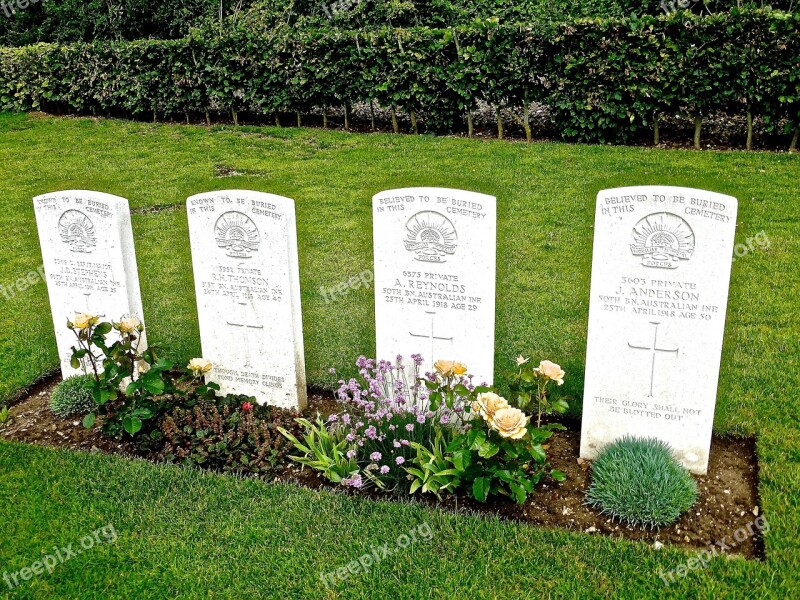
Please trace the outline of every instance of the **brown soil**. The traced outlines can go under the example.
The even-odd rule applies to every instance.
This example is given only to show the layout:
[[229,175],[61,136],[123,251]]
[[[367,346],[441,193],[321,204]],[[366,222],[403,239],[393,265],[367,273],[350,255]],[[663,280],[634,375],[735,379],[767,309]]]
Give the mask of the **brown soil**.
[[[641,541],[652,545],[667,544],[695,549],[709,549],[716,544],[717,551],[757,558],[764,558],[763,542],[753,522],[760,513],[758,493],[758,471],[755,442],[752,438],[713,437],[708,475],[696,477],[700,494],[697,504],[673,526],[653,530],[631,527],[602,515],[583,503],[590,481],[590,463],[578,459],[580,435],[579,422],[567,422],[568,431],[555,432],[547,449],[553,467],[566,473],[568,479],[561,483],[545,481],[523,506],[502,498],[482,504],[459,494],[447,497],[441,502],[432,497],[419,497],[422,502],[452,510],[463,510],[494,514],[512,520],[550,528],[558,528]],[[84,451],[140,456],[135,446],[109,439],[100,432],[97,426],[91,430],[84,429],[78,417],[61,420],[49,411],[49,394],[61,378],[51,377],[35,386],[10,409],[11,421],[0,428],[0,438]],[[313,488],[333,486],[316,473],[292,464],[275,479],[294,482]],[[313,418],[317,412],[326,415],[339,409],[331,395],[311,390],[306,415]],[[749,527],[755,534],[737,542],[734,534]],[[374,492],[352,492],[384,498],[388,495]]]

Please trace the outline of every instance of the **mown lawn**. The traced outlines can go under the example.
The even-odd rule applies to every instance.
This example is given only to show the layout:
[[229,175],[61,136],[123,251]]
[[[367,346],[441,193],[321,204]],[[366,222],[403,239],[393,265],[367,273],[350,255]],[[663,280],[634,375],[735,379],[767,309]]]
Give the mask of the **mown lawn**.
[[[0,569],[19,570],[56,544],[67,544],[112,521],[120,536],[115,544],[99,547],[24,586],[21,593],[43,597],[89,595],[225,596],[231,593],[291,597],[495,597],[622,594],[626,596],[759,594],[782,597],[800,588],[800,446],[798,397],[800,374],[800,199],[800,157],[765,153],[669,151],[638,148],[517,143],[267,128],[211,128],[0,114],[0,284],[7,287],[42,263],[30,198],[41,193],[70,188],[97,189],[130,199],[149,338],[181,362],[200,353],[184,201],[191,194],[215,189],[246,188],[291,196],[297,203],[306,360],[311,384],[330,387],[329,366],[345,371],[358,354],[374,352],[372,292],[358,289],[328,305],[320,292],[372,266],[370,197],[381,189],[417,185],[465,188],[499,197],[496,369],[502,378],[517,353],[555,360],[567,369],[567,392],[580,399],[585,347],[594,202],[598,190],[614,186],[661,183],[705,188],[740,198],[737,243],[764,231],[771,244],[734,262],[715,428],[718,432],[758,435],[762,505],[771,527],[766,536],[767,562],[719,559],[667,589],[657,574],[688,560],[689,554],[578,534],[545,531],[409,506],[377,502],[112,459],[10,445],[0,445]],[[39,284],[8,298],[0,293],[0,400],[57,366],[56,354],[45,285]],[[427,520],[435,536],[326,592],[318,573],[348,564],[372,544],[394,543],[398,535]],[[231,168],[241,175],[220,177]]]

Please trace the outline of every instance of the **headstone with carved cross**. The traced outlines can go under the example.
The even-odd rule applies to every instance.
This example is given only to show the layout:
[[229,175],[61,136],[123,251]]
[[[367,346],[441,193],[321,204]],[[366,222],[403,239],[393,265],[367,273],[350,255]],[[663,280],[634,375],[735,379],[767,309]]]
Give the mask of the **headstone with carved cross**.
[[[143,322],[143,313],[128,201],[123,198],[95,191],[71,190],[51,193],[34,198],[34,206],[62,374],[64,378],[83,372],[70,367],[71,348],[77,345],[75,333],[67,328],[67,321],[79,313],[93,313],[108,321],[117,321],[124,317],[136,317]],[[144,336],[140,341],[140,349],[147,347]]]
[[581,442],[581,457],[591,459],[606,445],[626,435],[658,438],[669,444],[682,464],[694,473],[707,472],[725,322],[737,210],[736,198],[702,190],[665,186],[644,186],[603,190],[597,196]]
[[203,357],[211,361],[214,367],[207,379],[220,385],[221,392],[254,396],[258,402],[288,408],[303,408],[306,403],[306,390],[295,213],[294,201],[288,198],[253,191],[227,190],[193,196],[187,200],[187,206]]
[[392,359],[401,354],[407,361],[412,354],[420,354],[424,357],[423,372],[432,370],[434,360],[459,360],[466,364],[476,383],[492,383],[494,370],[494,350],[496,251],[496,198],[478,193],[444,188],[407,188],[381,192],[373,197],[373,224],[375,269],[376,345],[378,359]]

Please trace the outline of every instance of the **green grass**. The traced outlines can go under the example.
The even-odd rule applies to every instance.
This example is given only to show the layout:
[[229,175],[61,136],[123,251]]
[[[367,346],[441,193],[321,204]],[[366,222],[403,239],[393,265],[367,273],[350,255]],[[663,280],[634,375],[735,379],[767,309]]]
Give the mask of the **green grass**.
[[[113,525],[118,541],[93,548],[44,575],[19,586],[22,597],[176,597],[357,598],[541,598],[551,596],[636,596],[666,592],[685,597],[693,590],[744,591],[760,596],[781,591],[779,575],[797,577],[793,572],[777,573],[777,565],[736,559],[716,559],[707,570],[696,571],[666,588],[658,575],[687,561],[687,553],[584,534],[545,530],[464,514],[458,515],[405,503],[378,502],[325,491],[313,491],[284,484],[277,485],[110,457],[0,444],[0,490],[14,504],[0,507],[1,569],[12,573],[31,564],[54,546],[78,545],[81,538],[106,525]],[[327,591],[319,575],[341,567],[384,544],[395,547],[399,536],[426,523],[432,528],[431,541],[419,540],[402,553],[386,558],[368,572],[355,574]]]
[[[306,357],[310,384],[332,386],[327,367],[347,369],[359,353],[374,353],[372,291],[359,289],[327,305],[319,291],[372,267],[371,196],[380,190],[413,185],[445,186],[479,191],[499,197],[496,368],[502,377],[518,353],[558,361],[567,371],[565,389],[578,399],[582,392],[595,194],[599,189],[625,185],[664,183],[702,188],[736,196],[740,201],[737,243],[765,231],[771,245],[734,262],[715,428],[718,433],[758,434],[761,503],[771,527],[766,536],[767,563],[721,559],[666,590],[677,596],[755,594],[783,597],[799,588],[800,540],[800,376],[800,216],[798,156],[762,153],[669,151],[639,148],[523,143],[266,128],[209,128],[13,115],[0,115],[0,284],[7,286],[42,263],[30,198],[43,192],[88,187],[130,199],[149,339],[180,361],[200,353],[184,199],[192,194],[215,189],[246,188],[285,195],[296,199]],[[73,596],[84,590],[97,594],[222,595],[244,592],[263,596],[324,597],[318,574],[352,560],[371,544],[391,542],[421,519],[431,519],[435,539],[348,581],[332,597],[533,596],[588,594],[656,595],[665,591],[656,571],[676,568],[689,555],[673,550],[655,552],[642,545],[579,534],[531,529],[470,517],[446,515],[418,507],[383,503],[95,457],[5,445],[0,446],[0,569],[25,566],[54,544],[68,542],[113,520],[120,531],[119,543],[81,556],[52,576],[27,585],[25,594]],[[58,365],[45,285],[40,284],[8,300],[0,295],[0,398],[6,397]],[[244,175],[220,179],[214,166],[230,166]],[[155,214],[142,210],[157,206],[175,207]]]

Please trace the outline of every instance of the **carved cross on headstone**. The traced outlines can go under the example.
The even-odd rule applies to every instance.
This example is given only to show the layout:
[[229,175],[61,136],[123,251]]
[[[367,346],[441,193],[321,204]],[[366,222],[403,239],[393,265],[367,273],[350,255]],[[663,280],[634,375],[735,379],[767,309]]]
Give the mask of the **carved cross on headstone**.
[[263,324],[258,324],[257,318],[249,319],[248,314],[248,307],[252,307],[250,302],[238,301],[236,305],[242,307],[239,317],[231,321],[227,321],[227,324],[232,327],[239,327],[243,328],[245,333],[244,338],[246,358],[245,367],[252,369],[250,336],[252,330],[264,330]]
[[409,331],[409,335],[412,337],[430,339],[431,345],[431,351],[430,356],[426,359],[432,363],[442,357],[438,357],[435,353],[435,344],[437,340],[450,342],[450,347],[452,349],[453,337],[441,337],[435,335],[435,327],[434,322],[436,313],[433,311],[426,311],[426,314],[430,315],[430,333],[420,334],[416,334]]
[[85,298],[85,312],[90,313],[91,311],[90,300],[92,293],[90,292],[85,292],[82,294]]
[[628,342],[628,347],[635,349],[639,349],[651,351],[651,366],[650,389],[647,397],[653,397],[654,379],[654,372],[657,353],[661,352],[666,353],[673,353],[677,356],[679,352],[679,348],[662,348],[658,347],[657,339],[659,322],[650,322],[650,324],[654,326],[652,345],[646,346],[640,346],[634,345]]

